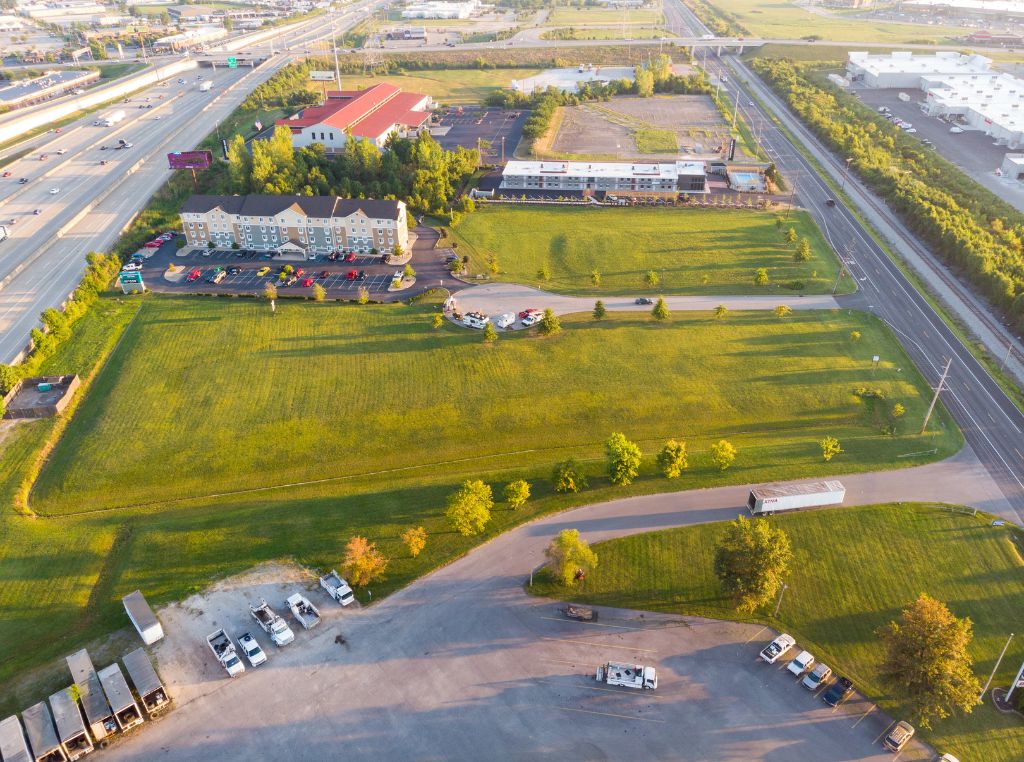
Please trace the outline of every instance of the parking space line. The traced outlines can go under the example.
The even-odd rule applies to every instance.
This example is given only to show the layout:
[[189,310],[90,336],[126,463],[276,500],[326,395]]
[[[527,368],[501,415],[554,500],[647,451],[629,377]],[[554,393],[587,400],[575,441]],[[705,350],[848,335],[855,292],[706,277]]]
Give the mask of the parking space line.
[[879,742],[882,738],[886,736],[889,731],[896,723],[895,721],[887,725],[885,729],[874,739],[873,744]]
[[657,653],[657,650],[640,648],[618,645],[614,645],[569,639],[546,637],[546,636],[541,639],[550,641],[580,644],[593,647],[606,648],[611,648],[641,652],[646,653]]
[[871,713],[877,708],[875,705],[871,705],[851,727],[851,728],[855,728]]
[[590,622],[568,619],[557,617],[539,616],[538,618],[547,620],[564,622],[573,624],[614,628],[634,630],[643,630],[649,628],[641,627],[636,627],[595,622]]
[[668,721],[659,719],[637,717],[612,713],[566,707],[562,706],[550,706],[536,705],[537,708],[544,709],[558,709],[566,711],[619,718],[636,721],[659,723],[665,724]]
[[748,644],[756,638],[760,637],[763,632],[769,628],[766,626],[764,626],[748,639],[744,643]]

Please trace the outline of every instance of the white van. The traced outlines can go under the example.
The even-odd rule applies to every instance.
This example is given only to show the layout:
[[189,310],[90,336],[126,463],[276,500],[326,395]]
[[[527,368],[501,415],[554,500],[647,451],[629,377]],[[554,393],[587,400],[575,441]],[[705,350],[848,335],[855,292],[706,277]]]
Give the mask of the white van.
[[490,321],[490,318],[484,314],[476,312],[471,312],[464,315],[463,320],[463,324],[469,327],[483,330]]
[[516,320],[516,314],[513,312],[509,312],[501,315],[496,318],[494,322],[496,327],[500,329],[504,329],[513,325]]

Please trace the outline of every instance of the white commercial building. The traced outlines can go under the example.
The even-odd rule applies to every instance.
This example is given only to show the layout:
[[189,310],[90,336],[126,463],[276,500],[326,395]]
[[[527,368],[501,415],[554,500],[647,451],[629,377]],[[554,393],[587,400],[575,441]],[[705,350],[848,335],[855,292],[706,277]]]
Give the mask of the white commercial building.
[[177,51],[197,47],[226,38],[228,34],[225,28],[218,26],[206,26],[185,31],[181,33],[157,39],[154,43],[154,49],[166,51]]
[[1019,0],[911,0],[905,4],[914,9],[921,6],[932,7],[941,12],[955,9],[965,11],[1003,15],[1024,15],[1024,3]]
[[707,193],[706,172],[703,162],[681,161],[665,163],[597,162],[569,161],[508,161],[502,173],[501,190],[518,191],[543,191],[602,192],[630,196],[676,195],[680,193]]
[[1024,154],[1016,153],[1007,153],[1004,158],[1001,168],[1001,172],[1002,176],[1018,181],[1024,181]]
[[464,2],[448,2],[440,0],[432,0],[427,2],[408,4],[402,12],[402,18],[409,19],[467,19],[479,7],[479,3],[474,0],[468,0]]
[[873,87],[914,89],[922,92],[921,109],[926,115],[945,118],[966,128],[980,131],[1011,148],[1024,147],[1024,81],[1007,74],[992,71],[990,59],[977,55],[968,56],[950,52],[916,56],[909,53],[899,52],[888,55],[873,55],[851,52],[847,70],[851,79]]

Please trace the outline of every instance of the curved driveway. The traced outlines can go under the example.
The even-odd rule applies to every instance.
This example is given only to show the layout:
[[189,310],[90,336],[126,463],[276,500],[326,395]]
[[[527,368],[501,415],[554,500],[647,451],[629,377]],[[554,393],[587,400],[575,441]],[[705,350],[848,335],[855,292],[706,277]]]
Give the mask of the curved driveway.
[[[225,679],[200,641],[183,639],[182,627],[170,627],[155,652],[166,679],[171,670],[164,658],[176,648],[200,665],[198,673],[175,677],[168,686],[178,705],[166,718],[147,724],[104,754],[110,759],[215,760],[286,759],[624,759],[817,761],[822,760],[892,760],[875,741],[890,720],[859,700],[834,712],[794,683],[780,666],[759,664],[756,652],[771,633],[760,626],[605,610],[596,626],[561,619],[551,602],[527,597],[521,588],[554,532],[574,526],[591,542],[644,531],[732,518],[740,511],[748,488],[738,486],[618,500],[552,515],[510,531],[372,607],[341,611],[318,593],[310,593],[325,613],[325,623],[311,634],[298,632],[296,644],[270,654],[270,663],[235,680]],[[949,500],[997,511],[1001,497],[968,449],[946,462],[903,471],[845,477],[849,504],[901,500]],[[660,689],[652,694],[602,688],[590,676],[596,665],[608,659],[657,665]],[[174,615],[201,618],[200,632],[226,625],[231,633],[251,628],[242,606],[225,609],[186,601]],[[899,760],[930,760],[927,749],[917,746]],[[343,632],[348,646],[334,641]]]

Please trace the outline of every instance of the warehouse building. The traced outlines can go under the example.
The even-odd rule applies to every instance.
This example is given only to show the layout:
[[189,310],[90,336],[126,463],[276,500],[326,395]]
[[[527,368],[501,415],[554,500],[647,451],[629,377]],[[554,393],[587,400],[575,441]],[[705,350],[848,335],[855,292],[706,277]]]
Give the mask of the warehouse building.
[[602,193],[633,197],[674,197],[681,193],[707,193],[705,166],[702,162],[682,161],[663,163],[546,161],[509,161],[502,171],[501,191],[528,191],[581,192],[587,195]]
[[865,52],[850,52],[847,67],[847,79],[874,88],[920,88],[922,76],[932,77],[951,75],[985,75],[991,73],[991,60],[981,55],[966,55],[947,51],[926,55],[914,55],[909,52],[898,51],[887,55],[876,55]]
[[335,252],[392,253],[397,245],[408,252],[409,246],[406,207],[404,202],[394,200],[346,199],[330,196],[311,197],[262,195],[230,196],[194,195],[185,202],[180,212],[187,243],[194,247],[230,248],[236,245],[241,248],[305,256]]
[[286,126],[291,130],[293,146],[297,148],[319,143],[329,152],[342,150],[349,134],[354,138],[368,140],[382,149],[391,133],[404,137],[414,135],[429,122],[432,103],[430,96],[418,93],[406,92],[391,84],[381,83],[365,90],[351,91],[328,91],[323,105],[306,108],[289,118],[277,120],[276,125]]
[[465,2],[447,2],[438,0],[426,2],[408,4],[401,14],[403,19],[467,19],[479,7],[479,3],[474,0],[469,0]]

